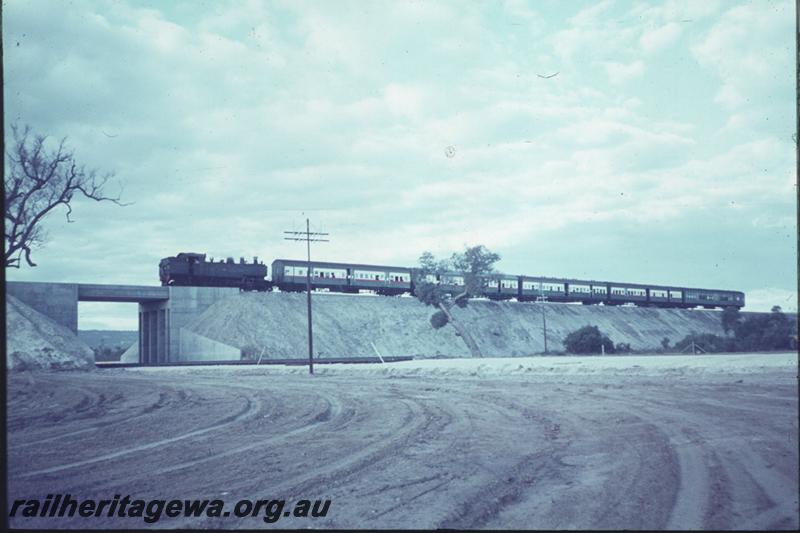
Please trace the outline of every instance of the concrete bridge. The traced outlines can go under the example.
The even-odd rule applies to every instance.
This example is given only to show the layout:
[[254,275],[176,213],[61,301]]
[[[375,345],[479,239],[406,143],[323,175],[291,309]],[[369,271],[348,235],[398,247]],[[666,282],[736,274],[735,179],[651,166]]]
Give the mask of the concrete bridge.
[[207,287],[178,287],[34,282],[6,282],[6,291],[27,305],[77,334],[78,328],[78,301],[99,302],[122,302],[139,303],[139,356],[141,364],[150,365],[186,360],[192,355],[181,352],[181,329],[216,301],[238,293],[239,288]]

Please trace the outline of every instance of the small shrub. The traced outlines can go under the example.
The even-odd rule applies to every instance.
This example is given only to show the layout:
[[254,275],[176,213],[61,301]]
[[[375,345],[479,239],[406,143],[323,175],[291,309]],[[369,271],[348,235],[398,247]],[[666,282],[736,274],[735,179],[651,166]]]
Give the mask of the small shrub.
[[240,351],[242,361],[243,360],[254,360],[258,358],[262,352],[261,348],[253,344],[249,344],[242,347]]
[[442,328],[447,324],[449,320],[447,314],[440,310],[439,310],[432,314],[430,318],[430,322],[433,328],[438,329]]
[[626,354],[631,352],[631,347],[629,343],[621,343],[621,342],[616,344],[614,351],[617,353],[626,353]]
[[111,347],[107,346],[102,346],[93,348],[94,355],[96,361],[119,361],[121,356],[126,350],[126,348],[118,346]]

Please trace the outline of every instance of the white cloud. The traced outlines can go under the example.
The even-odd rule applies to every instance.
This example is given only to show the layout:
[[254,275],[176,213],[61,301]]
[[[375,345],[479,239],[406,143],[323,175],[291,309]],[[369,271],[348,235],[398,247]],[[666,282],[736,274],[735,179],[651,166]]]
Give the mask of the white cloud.
[[583,9],[570,19],[571,24],[578,27],[583,27],[596,25],[598,20],[603,20],[603,16],[614,4],[613,0],[602,0],[587,8]]
[[772,2],[768,4],[751,4],[732,7],[723,14],[701,41],[692,47],[693,54],[702,65],[715,69],[722,81],[722,85],[716,96],[716,101],[729,109],[736,109],[749,103],[768,103],[764,101],[773,98],[776,91],[793,90],[792,83],[785,74],[793,69],[794,60],[790,43],[776,42],[774,36],[788,33],[793,27],[793,15],[789,2]]
[[663,15],[668,20],[681,20],[693,22],[716,14],[719,10],[722,4],[721,0],[706,0],[699,2],[695,0],[667,0],[663,6]]
[[638,18],[649,24],[666,22],[693,23],[700,23],[703,19],[717,14],[722,4],[720,0],[705,0],[699,2],[695,0],[667,0],[659,4],[637,3],[631,10],[629,14],[632,18]]
[[682,31],[681,24],[673,22],[646,32],[640,37],[640,43],[645,53],[652,53],[663,49],[675,43],[679,37]]
[[391,83],[384,88],[383,93],[383,97],[389,112],[393,114],[411,118],[420,118],[422,114],[425,110],[424,106],[425,94],[423,89],[416,87],[394,83]]
[[613,85],[619,85],[642,76],[645,70],[645,63],[641,60],[637,60],[627,64],[615,62],[602,62],[609,80]]
[[[593,242],[606,243],[636,228],[671,229],[669,247],[691,247],[697,228],[683,225],[701,215],[710,235],[743,234],[731,249],[739,254],[756,240],[775,258],[785,253],[786,223],[794,217],[792,122],[784,107],[793,104],[791,67],[785,73],[768,63],[772,53],[785,56],[779,36],[792,35],[791,25],[774,14],[733,7],[720,16],[705,2],[675,2],[632,8],[607,1],[570,17],[542,5],[508,1],[502,9],[458,2],[249,3],[241,7],[186,13],[179,4],[163,11],[131,7],[124,3],[48,4],[53,16],[41,17],[36,4],[10,3],[6,16],[7,124],[18,117],[55,136],[67,135],[80,158],[91,166],[117,171],[133,208],[77,204],[74,224],[67,225],[59,213],[48,222],[54,239],[41,253],[42,269],[10,273],[24,279],[154,283],[158,258],[180,251],[205,251],[219,255],[297,256],[297,248],[282,241],[282,233],[303,211],[337,238],[319,252],[329,259],[412,263],[426,249],[445,254],[475,241],[525,257],[534,249],[543,263],[563,253],[562,267],[586,262],[581,247],[561,245],[597,229]],[[736,112],[714,115],[712,97],[691,93],[693,108],[663,105],[663,72],[689,53],[699,60],[680,63],[682,77],[711,83],[720,103]],[[613,257],[631,254],[631,264],[606,260],[595,264],[619,280],[638,275],[636,261],[646,261],[654,251],[624,242]],[[697,264],[708,264],[719,237],[701,243]],[[777,271],[765,284],[785,286],[787,277]],[[661,259],[675,270],[682,266],[666,253]],[[444,156],[448,144],[456,147],[455,157]]]
[[765,312],[770,311],[773,306],[777,305],[781,307],[784,312],[791,312],[796,313],[798,309],[797,306],[798,296],[797,291],[771,287],[751,290],[746,292],[745,310]]
[[503,5],[504,10],[516,19],[520,19],[529,23],[532,22],[540,23],[541,17],[538,12],[531,8],[531,4],[523,0],[504,0]]

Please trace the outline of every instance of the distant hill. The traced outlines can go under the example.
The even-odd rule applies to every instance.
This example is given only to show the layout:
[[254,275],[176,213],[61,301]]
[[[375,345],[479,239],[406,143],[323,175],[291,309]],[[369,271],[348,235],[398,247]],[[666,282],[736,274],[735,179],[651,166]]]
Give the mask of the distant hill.
[[93,349],[102,347],[127,349],[138,340],[138,331],[120,330],[78,330],[78,337]]

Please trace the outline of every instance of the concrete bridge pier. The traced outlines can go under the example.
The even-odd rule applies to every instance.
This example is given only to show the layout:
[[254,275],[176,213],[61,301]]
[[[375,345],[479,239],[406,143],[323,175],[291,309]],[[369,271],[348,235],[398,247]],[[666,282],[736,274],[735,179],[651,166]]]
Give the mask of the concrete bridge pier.
[[140,364],[153,365],[203,358],[207,343],[199,348],[190,346],[186,351],[181,351],[181,331],[186,325],[216,301],[239,293],[239,288],[221,287],[175,287],[33,282],[7,282],[6,287],[7,293],[77,334],[78,328],[78,301],[138,303],[139,349]]
[[140,363],[144,365],[157,365],[169,361],[169,327],[168,322],[169,310],[164,303],[139,303],[139,345]]

